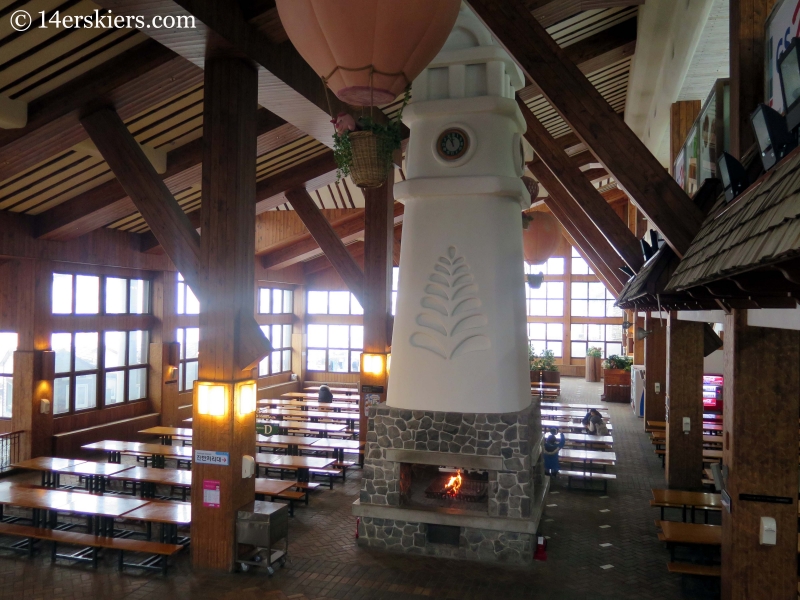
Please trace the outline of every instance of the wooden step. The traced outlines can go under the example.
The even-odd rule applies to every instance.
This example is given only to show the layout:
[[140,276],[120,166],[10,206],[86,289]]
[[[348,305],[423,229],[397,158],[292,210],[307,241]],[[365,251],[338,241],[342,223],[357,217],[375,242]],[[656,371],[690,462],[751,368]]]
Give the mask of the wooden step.
[[691,563],[677,562],[667,562],[668,572],[700,576],[717,577],[721,576],[721,565],[704,565]]

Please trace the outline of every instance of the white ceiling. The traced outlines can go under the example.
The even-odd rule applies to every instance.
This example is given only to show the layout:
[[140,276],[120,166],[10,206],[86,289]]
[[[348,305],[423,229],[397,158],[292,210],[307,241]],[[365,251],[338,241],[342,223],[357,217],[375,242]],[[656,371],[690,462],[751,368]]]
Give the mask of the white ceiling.
[[696,50],[692,59],[682,87],[678,96],[677,101],[696,100],[704,101],[708,95],[714,82],[720,78],[727,78],[729,74],[729,0],[714,0],[713,5]]

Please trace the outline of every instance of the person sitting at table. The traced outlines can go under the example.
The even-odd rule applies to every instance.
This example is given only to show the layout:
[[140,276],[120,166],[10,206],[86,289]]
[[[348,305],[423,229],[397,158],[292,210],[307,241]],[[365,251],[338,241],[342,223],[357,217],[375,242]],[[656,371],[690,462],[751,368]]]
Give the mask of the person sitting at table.
[[552,428],[549,435],[546,437],[544,445],[544,461],[546,474],[554,478],[556,478],[560,469],[558,454],[565,444],[565,437],[563,433],[560,434],[560,440],[556,439],[557,430]]
[[322,384],[319,389],[318,398],[318,402],[331,403],[333,400],[333,395],[328,385]]
[[594,433],[594,426],[592,422],[592,418],[595,414],[600,415],[595,409],[590,409],[583,418],[581,422],[586,430],[590,433]]
[[590,424],[594,427],[592,433],[599,436],[604,436],[609,435],[608,429],[602,417],[596,410],[597,414],[592,416],[590,420]]

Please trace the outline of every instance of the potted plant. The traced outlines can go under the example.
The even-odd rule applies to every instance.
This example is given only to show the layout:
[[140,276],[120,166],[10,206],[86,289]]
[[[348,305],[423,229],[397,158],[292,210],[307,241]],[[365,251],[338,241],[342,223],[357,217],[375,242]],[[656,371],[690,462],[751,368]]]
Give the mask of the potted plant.
[[357,187],[366,188],[380,187],[386,180],[390,174],[394,151],[400,149],[402,140],[401,123],[402,113],[410,98],[410,86],[406,91],[401,107],[393,119],[385,124],[375,122],[371,117],[363,116],[356,121],[348,114],[342,113],[332,121],[335,127],[333,153],[338,167],[337,180],[349,175]]
[[555,362],[554,351],[544,348],[538,356],[529,349],[529,358],[531,369],[531,380],[533,384],[539,382],[540,395],[551,394],[560,395],[560,373]]
[[603,364],[604,393],[600,400],[611,402],[630,402],[631,375],[630,373],[632,362],[632,358],[626,356],[612,355],[607,358]]
[[598,347],[589,347],[586,355],[585,364],[585,381],[590,382],[599,382],[601,377],[601,365],[602,349]]

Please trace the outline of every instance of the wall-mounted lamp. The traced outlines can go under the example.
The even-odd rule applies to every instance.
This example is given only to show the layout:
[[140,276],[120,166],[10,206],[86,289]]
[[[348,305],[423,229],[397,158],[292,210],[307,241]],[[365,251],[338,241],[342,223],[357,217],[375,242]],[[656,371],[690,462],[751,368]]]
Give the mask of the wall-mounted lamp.
[[765,170],[770,169],[797,146],[794,138],[787,127],[787,123],[785,117],[762,102],[751,115],[750,120],[760,149],[762,163]]
[[237,409],[238,416],[245,416],[254,413],[256,409],[256,397],[257,393],[256,382],[251,380],[236,383],[234,390],[234,398]]
[[361,358],[361,372],[370,375],[378,377],[383,376],[387,373],[387,354],[371,353],[362,353]]
[[40,381],[52,381],[55,376],[55,351],[42,351],[40,355],[41,364],[40,371]]
[[800,38],[795,37],[778,60],[778,69],[784,104],[787,128],[791,131],[800,126]]
[[727,202],[730,202],[746,189],[748,182],[748,176],[743,166],[733,156],[726,152],[722,152],[718,160],[718,168],[724,187],[724,191]]
[[198,414],[202,415],[217,416],[224,416],[226,413],[226,407],[228,403],[228,398],[229,390],[228,385],[214,382],[204,382],[196,381],[195,385]]
[[391,366],[391,353],[387,353],[386,366],[386,370],[387,378],[390,374]]

